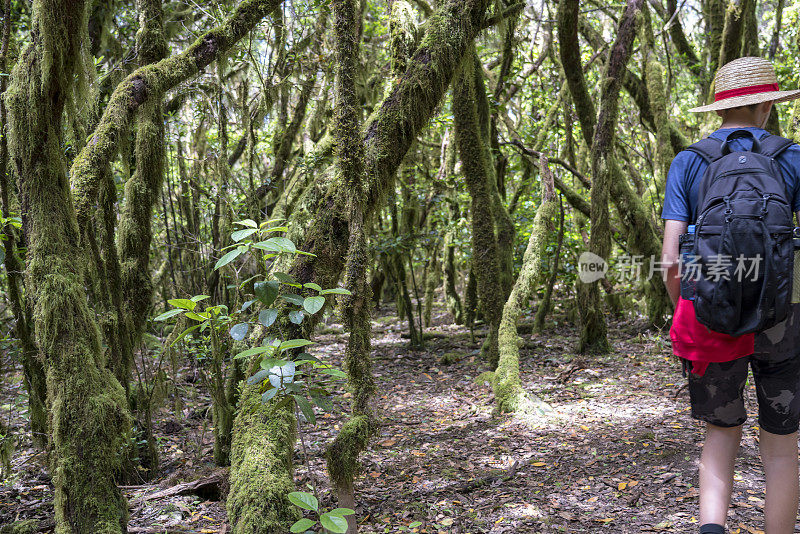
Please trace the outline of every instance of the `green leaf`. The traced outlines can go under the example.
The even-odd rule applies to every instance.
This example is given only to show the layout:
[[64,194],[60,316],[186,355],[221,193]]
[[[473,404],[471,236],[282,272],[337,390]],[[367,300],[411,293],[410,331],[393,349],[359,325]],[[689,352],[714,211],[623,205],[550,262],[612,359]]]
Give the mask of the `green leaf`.
[[285,295],[281,295],[281,298],[291,303],[299,306],[303,305],[305,299],[301,296],[296,294],[287,294]]
[[229,251],[217,261],[214,267],[214,270],[217,270],[233,261],[243,253],[246,249],[246,247],[241,247],[241,246]]
[[351,509],[347,508],[336,508],[327,513],[331,515],[343,517],[349,515],[354,515],[355,511]]
[[254,285],[254,292],[257,298],[266,306],[270,306],[274,302],[278,295],[279,287],[279,282],[270,280],[272,281],[268,281],[256,282]]
[[196,306],[196,302],[188,299],[171,299],[167,301],[170,305],[190,311],[194,310]]
[[251,385],[261,382],[269,376],[269,371],[265,369],[261,369],[252,376],[248,378],[247,383]]
[[322,289],[318,284],[311,282],[310,283],[306,283],[305,282],[304,287],[318,291],[322,291]]
[[298,354],[296,358],[295,359],[296,362],[307,361],[318,363],[322,363],[320,359],[312,355],[307,352],[303,352],[303,353]]
[[296,310],[291,312],[290,312],[288,316],[290,321],[295,324],[301,324],[304,318],[304,313],[300,310]]
[[336,294],[343,295],[352,295],[352,293],[348,290],[344,288],[334,288],[330,289],[327,289],[320,291],[320,295]]
[[196,303],[209,298],[211,297],[208,295],[197,295],[192,297],[191,298],[190,300]]
[[415,528],[421,526],[423,523],[420,521],[416,521],[408,525],[409,528]]
[[163,321],[170,318],[180,314],[186,310],[180,309],[173,309],[159,315],[152,320],[157,321]]
[[278,314],[278,310],[274,309],[268,309],[259,311],[258,322],[265,327],[270,327],[274,323],[277,318]]
[[293,340],[288,340],[281,343],[278,348],[279,352],[282,352],[290,349],[302,347],[313,344],[313,342],[305,339],[291,339]]
[[321,310],[325,303],[325,297],[321,296],[306,297],[303,303],[303,307],[308,313],[312,315],[316,313]]
[[316,424],[316,420],[312,405],[308,401],[307,399],[300,395],[292,395],[297,403],[298,406],[305,417],[311,424]]
[[248,309],[256,300],[257,299],[253,299],[249,300],[244,303],[239,311],[242,312]]
[[272,346],[260,346],[258,347],[250,348],[235,355],[234,359],[244,358],[263,353],[274,350]]
[[284,226],[279,226],[275,227],[272,227],[265,230],[265,232],[269,233],[274,232],[285,232],[289,230],[288,227]]
[[307,518],[302,518],[293,524],[290,528],[290,533],[302,533],[314,526],[315,526],[317,522]]
[[170,347],[174,346],[176,344],[190,333],[198,329],[202,325],[198,324],[184,330],[170,345]]
[[316,395],[312,395],[311,398],[313,402],[325,412],[333,412],[333,404],[328,398],[321,396]]
[[295,505],[306,510],[317,511],[318,509],[318,499],[313,495],[306,492],[292,492],[288,494],[288,499]]
[[249,330],[249,323],[239,323],[235,325],[230,329],[230,334],[233,339],[239,341],[243,340],[246,336]]
[[274,274],[275,278],[284,283],[288,284],[292,284],[296,283],[295,279],[289,275],[285,273],[281,272],[275,272]]
[[346,534],[348,528],[348,524],[346,519],[340,516],[332,515],[329,513],[325,513],[320,516],[320,522],[325,529],[337,534]]
[[258,228],[256,222],[251,219],[245,219],[245,220],[233,222],[236,224],[252,228]]
[[252,247],[271,252],[291,253],[298,252],[293,242],[287,238],[283,237],[273,237],[266,240],[255,243]]
[[257,229],[253,228],[246,228],[248,229],[238,230],[231,233],[231,238],[234,242],[238,242],[244,239],[257,232]]
[[278,390],[277,388],[272,388],[262,394],[261,401],[265,404],[271,400],[277,394]]
[[210,317],[209,313],[203,312],[199,314],[194,312],[186,312],[186,317],[199,322],[203,322],[209,319]]

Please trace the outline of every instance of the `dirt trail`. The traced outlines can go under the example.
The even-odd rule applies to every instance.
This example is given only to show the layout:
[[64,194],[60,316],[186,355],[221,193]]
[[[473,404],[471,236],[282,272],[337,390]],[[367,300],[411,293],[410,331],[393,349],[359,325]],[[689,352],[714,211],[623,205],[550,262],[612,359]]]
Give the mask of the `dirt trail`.
[[[523,384],[553,406],[553,413],[531,419],[495,414],[490,386],[474,379],[484,370],[466,328],[441,323],[427,330],[425,351],[409,351],[402,324],[383,309],[385,316],[375,316],[373,349],[382,427],[364,459],[364,471],[357,481],[361,533],[415,532],[436,533],[664,532],[685,533],[696,530],[697,472],[701,427],[688,416],[688,398],[678,366],[671,360],[667,335],[630,334],[634,326],[624,323],[611,324],[610,336],[616,352],[604,357],[579,357],[571,352],[576,341],[573,327],[554,327],[541,334],[523,334]],[[205,412],[209,398],[198,394],[188,401],[177,418],[173,409],[163,409],[157,421],[164,476],[158,480],[125,490],[131,500],[210,470],[211,424]],[[131,509],[131,532],[226,532],[224,503],[191,495],[148,501]],[[12,461],[18,476],[0,489],[0,525],[16,518],[39,518],[47,524],[52,496],[41,458],[23,443]],[[731,533],[762,532],[763,484],[752,404],[736,474],[734,501],[728,525]],[[301,425],[315,475],[322,488],[328,487],[322,454],[344,418],[340,413],[320,416],[317,426]],[[346,341],[338,324],[330,324],[319,337],[318,354],[338,364]],[[2,418],[23,425],[19,390],[4,387]],[[298,443],[296,476],[299,488],[310,482]],[[326,491],[321,505],[334,507]],[[434,323],[447,320],[435,315]]]

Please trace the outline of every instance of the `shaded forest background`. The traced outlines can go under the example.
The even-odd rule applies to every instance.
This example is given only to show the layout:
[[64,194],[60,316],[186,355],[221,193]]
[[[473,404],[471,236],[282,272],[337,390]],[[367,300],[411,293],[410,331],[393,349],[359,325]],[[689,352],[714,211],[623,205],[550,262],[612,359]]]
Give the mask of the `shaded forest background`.
[[[678,378],[665,341],[672,310],[657,266],[663,228],[660,216],[667,170],[674,155],[718,125],[716,115],[690,115],[684,110],[709,101],[716,67],[743,55],[774,60],[781,88],[798,88],[799,6],[779,0],[631,0],[624,2],[474,0],[178,1],[0,0],[3,24],[0,54],[0,369],[4,375],[0,423],[0,532],[235,532],[367,532],[541,532],[604,528],[684,532],[692,516],[615,525],[612,510],[636,508],[640,498],[654,517],[665,497],[643,483],[628,495],[647,470],[603,483],[618,494],[585,518],[568,502],[530,504],[514,519],[457,497],[456,512],[435,512],[437,499],[425,497],[419,511],[383,516],[377,503],[406,502],[391,491],[370,500],[370,479],[391,477],[390,458],[374,452],[403,447],[403,435],[431,444],[437,429],[400,430],[390,425],[442,409],[442,396],[470,405],[459,439],[475,454],[486,445],[476,427],[535,444],[531,429],[546,429],[547,446],[518,460],[475,466],[469,454],[464,484],[428,489],[426,477],[454,460],[446,454],[412,476],[425,495],[470,494],[524,480],[511,494],[543,482],[534,469],[561,463],[589,466],[580,449],[559,444],[576,426],[566,415],[573,385],[597,379],[611,406],[651,416],[650,429],[680,413]],[[767,129],[800,140],[798,106],[777,105]],[[591,284],[578,280],[578,257],[587,250],[609,260],[609,273]],[[671,438],[652,431],[638,441],[685,443],[667,458],[693,449],[690,428]],[[663,461],[660,484],[692,476],[690,464]],[[641,396],[616,392],[613,378],[648,376]],[[199,494],[213,518],[169,500]],[[148,515],[148,504],[164,500],[179,511]],[[600,431],[584,443],[586,450],[604,446]],[[389,414],[398,399],[409,403],[406,411]],[[638,277],[629,258],[642,258]],[[664,393],[663,407],[646,404]],[[593,475],[579,486],[592,493]],[[46,493],[31,501],[31,487]]]

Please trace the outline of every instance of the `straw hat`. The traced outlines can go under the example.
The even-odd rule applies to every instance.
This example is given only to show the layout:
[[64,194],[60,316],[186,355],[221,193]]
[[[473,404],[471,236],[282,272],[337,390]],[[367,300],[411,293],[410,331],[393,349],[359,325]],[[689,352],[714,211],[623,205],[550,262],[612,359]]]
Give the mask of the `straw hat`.
[[767,60],[757,57],[743,57],[729,62],[718,69],[714,82],[715,94],[715,103],[689,109],[690,112],[699,112],[712,111],[750,105],[769,101],[782,102],[800,98],[800,90],[780,91],[778,85],[776,75],[772,64]]

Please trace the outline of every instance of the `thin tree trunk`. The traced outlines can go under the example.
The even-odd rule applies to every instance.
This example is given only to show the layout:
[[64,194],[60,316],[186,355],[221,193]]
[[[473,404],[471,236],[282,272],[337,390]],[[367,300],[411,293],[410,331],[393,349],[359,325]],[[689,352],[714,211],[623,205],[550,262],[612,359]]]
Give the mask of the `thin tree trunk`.
[[[394,86],[364,127],[365,167],[368,178],[365,194],[364,217],[368,220],[379,208],[394,184],[397,169],[413,141],[432,116],[450,84],[454,73],[479,30],[489,4],[488,0],[446,0],[427,24],[428,31],[410,60],[405,74]],[[234,426],[228,515],[234,534],[283,533],[286,527],[281,519],[291,517],[285,494],[292,485],[290,457],[294,442],[292,415],[283,411],[271,413],[271,406],[262,406],[258,388],[245,386]],[[298,248],[316,255],[298,257],[288,272],[300,283],[314,282],[324,287],[334,287],[343,269],[349,237],[346,205],[337,184],[332,184],[319,202],[315,217]],[[316,313],[302,327],[314,329]]]
[[461,68],[459,75],[453,83],[453,104],[455,135],[465,179],[471,200],[472,252],[480,306],[489,329],[489,333],[482,349],[482,355],[492,368],[496,367],[498,360],[497,336],[501,317],[504,291],[500,282],[501,266],[495,228],[495,221],[492,209],[492,177],[487,170],[490,164],[486,158],[487,154],[481,133],[479,111],[476,104],[474,51],[470,51]]
[[[370,437],[376,429],[375,412],[371,402],[375,389],[370,353],[371,347],[371,295],[367,277],[369,258],[365,229],[364,212],[366,177],[364,170],[364,148],[360,136],[360,107],[356,87],[356,80],[359,55],[358,22],[360,15],[356,0],[334,0],[332,4],[336,41],[337,75],[334,130],[336,149],[336,170],[347,194],[349,214],[349,241],[347,262],[345,268],[345,287],[351,294],[342,300],[346,328],[350,334],[345,351],[344,365],[353,397],[350,417],[329,447],[327,453],[327,466],[337,494],[340,507],[355,508],[354,481],[358,466],[358,458],[368,445]],[[356,515],[349,515],[348,520],[348,534],[358,533]]]
[[[617,122],[619,93],[621,86],[621,76],[630,57],[636,30],[636,19],[644,0],[628,0],[626,7],[618,27],[616,40],[610,50],[603,74],[603,79],[598,117],[591,146],[592,185],[591,192],[591,231],[589,251],[608,262],[611,249],[611,240],[609,220],[609,190],[613,179],[612,168],[615,164],[613,152],[614,139]],[[603,313],[599,285],[596,281],[579,285],[578,303],[581,314],[581,334],[578,348],[579,352],[605,352],[609,350],[605,318]]]

